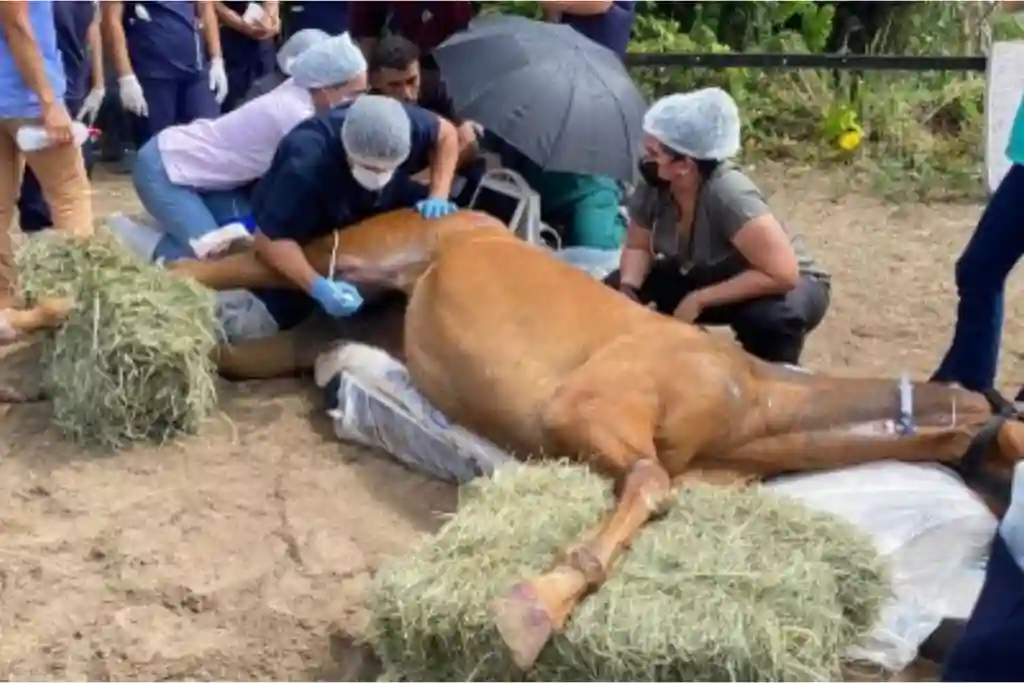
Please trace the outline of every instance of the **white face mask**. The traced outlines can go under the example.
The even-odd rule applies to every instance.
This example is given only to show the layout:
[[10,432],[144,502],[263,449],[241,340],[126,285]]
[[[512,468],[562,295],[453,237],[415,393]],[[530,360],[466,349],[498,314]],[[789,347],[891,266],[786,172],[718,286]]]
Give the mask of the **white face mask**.
[[371,191],[377,191],[381,189],[389,183],[394,175],[394,171],[375,171],[352,163],[350,166],[353,178],[364,188]]

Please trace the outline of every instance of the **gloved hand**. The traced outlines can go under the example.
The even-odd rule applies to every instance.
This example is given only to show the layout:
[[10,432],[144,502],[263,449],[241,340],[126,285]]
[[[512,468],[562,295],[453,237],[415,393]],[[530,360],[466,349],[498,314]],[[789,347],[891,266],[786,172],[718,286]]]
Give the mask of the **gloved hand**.
[[129,74],[119,78],[118,82],[122,106],[125,110],[138,116],[148,117],[148,106],[145,99],[143,91],[137,77],[133,74]]
[[82,121],[91,125],[95,120],[103,103],[106,93],[105,88],[101,87],[91,89],[86,96],[75,120]]
[[209,75],[209,89],[215,93],[215,99],[218,104],[222,104],[228,93],[228,81],[226,73],[224,60],[220,57],[216,57],[210,60]]
[[415,206],[416,210],[426,219],[431,220],[439,218],[452,213],[458,210],[457,206],[449,200],[438,197],[432,197],[418,202]]
[[320,276],[314,283],[310,294],[333,318],[345,317],[354,313],[360,309],[363,301],[357,289],[350,284],[340,281],[333,281]]

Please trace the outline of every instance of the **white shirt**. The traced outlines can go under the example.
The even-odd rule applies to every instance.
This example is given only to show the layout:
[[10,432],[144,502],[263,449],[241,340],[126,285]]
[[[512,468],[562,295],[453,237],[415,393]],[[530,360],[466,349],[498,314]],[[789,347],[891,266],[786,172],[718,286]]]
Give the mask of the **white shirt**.
[[298,124],[313,115],[315,109],[309,92],[295,85],[291,78],[273,90],[216,119],[200,119],[188,124],[170,127],[158,134],[157,143],[167,175],[174,184],[202,190],[223,190],[235,188],[256,180],[267,172],[280,140]]

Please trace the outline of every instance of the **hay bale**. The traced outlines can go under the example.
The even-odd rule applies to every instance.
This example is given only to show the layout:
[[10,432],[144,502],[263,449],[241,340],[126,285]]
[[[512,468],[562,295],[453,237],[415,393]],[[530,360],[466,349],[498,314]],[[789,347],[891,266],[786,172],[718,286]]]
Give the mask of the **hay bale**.
[[159,267],[142,261],[106,230],[85,242],[54,231],[27,241],[17,254],[22,295],[29,303],[44,296],[71,296],[77,304],[65,324],[49,340],[43,356],[47,389],[53,400],[54,422],[66,437],[78,443],[116,448],[137,440],[162,442],[182,434],[194,433],[216,403],[215,370],[210,355],[218,336],[213,293],[190,281],[175,278]]
[[[546,647],[528,679],[551,681],[596,680],[837,680],[843,652],[869,632],[890,592],[888,576],[870,540],[846,523],[755,488],[702,487],[684,489],[667,517],[648,525],[606,583],[574,613],[566,629]],[[500,469],[492,480],[480,479],[464,487],[459,510],[441,531],[413,554],[385,564],[377,574],[370,606],[372,617],[366,636],[387,668],[389,680],[516,680],[520,679],[489,617],[489,603],[516,582],[546,570],[560,549],[594,525],[613,502],[609,483],[579,467],[556,464],[513,465]]]

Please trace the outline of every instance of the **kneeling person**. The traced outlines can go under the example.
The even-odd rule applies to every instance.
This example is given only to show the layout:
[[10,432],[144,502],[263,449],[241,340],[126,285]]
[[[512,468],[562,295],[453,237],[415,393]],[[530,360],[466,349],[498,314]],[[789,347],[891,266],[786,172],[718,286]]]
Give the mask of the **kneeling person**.
[[[351,284],[326,278],[315,271],[303,252],[303,245],[331,231],[387,211],[413,206],[427,219],[439,218],[457,209],[448,199],[458,156],[458,136],[452,124],[416,106],[406,105],[387,97],[367,95],[300,124],[284,138],[265,177],[257,184],[252,198],[256,227],[254,246],[261,258],[323,307],[333,318],[353,314],[362,306],[362,294]],[[297,301],[292,292],[273,292],[260,294],[283,330],[298,323],[311,312],[303,296]],[[411,180],[410,162],[429,157],[432,176],[429,189]]]
[[645,157],[639,168],[645,180],[630,199],[628,232],[619,268],[605,281],[639,303],[654,303],[658,310],[689,323],[731,326],[744,350],[767,361],[798,364],[807,334],[822,321],[830,301],[830,277],[813,262],[799,237],[791,235],[775,217],[755,184],[736,166],[726,161],[740,150],[739,114],[734,100],[721,89],[711,88],[662,98],[649,109],[643,121]]
[[459,144],[459,176],[455,184],[461,186],[452,198],[461,206],[467,206],[475,190],[486,171],[486,161],[480,154],[479,136],[480,128],[474,121],[460,119],[455,113],[453,103],[445,88],[444,83],[436,72],[423,73],[419,48],[408,39],[400,35],[390,35],[377,42],[369,56],[369,81],[373,93],[392,97],[406,104],[414,104],[452,122],[458,132]]

